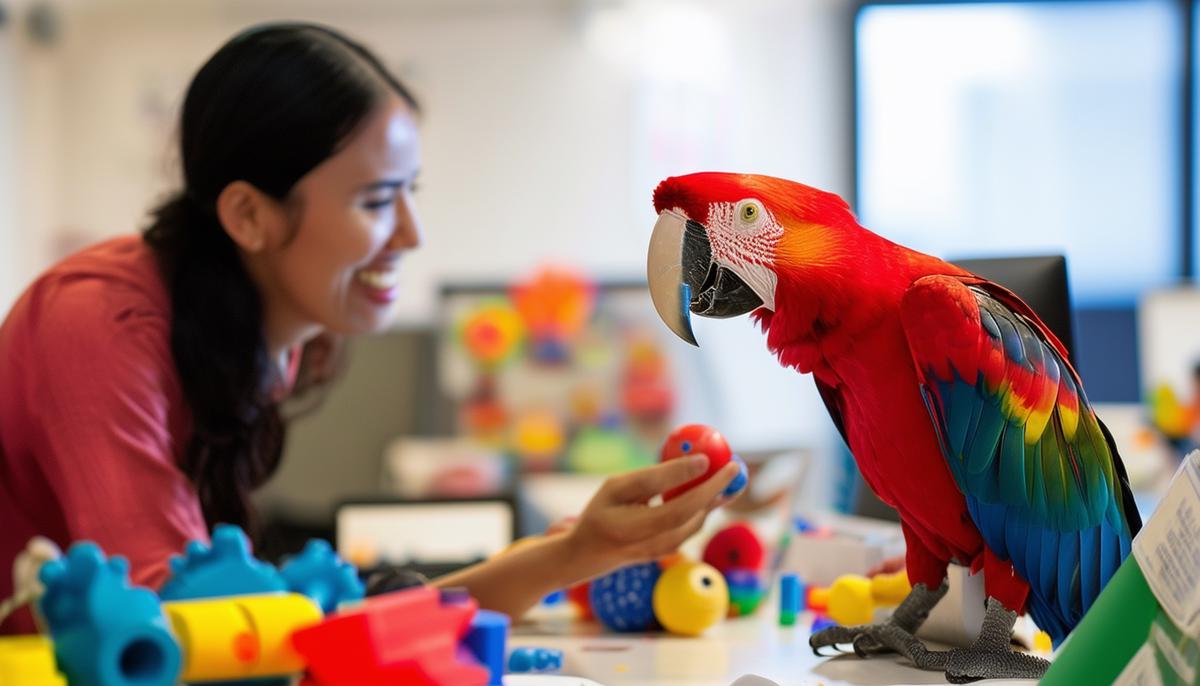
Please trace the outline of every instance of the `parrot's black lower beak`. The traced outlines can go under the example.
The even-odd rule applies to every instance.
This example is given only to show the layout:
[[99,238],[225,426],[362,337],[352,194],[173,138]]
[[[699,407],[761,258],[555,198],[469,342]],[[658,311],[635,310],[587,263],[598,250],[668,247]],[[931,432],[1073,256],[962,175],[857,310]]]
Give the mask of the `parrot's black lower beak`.
[[660,316],[670,329],[686,341],[696,345],[690,322],[690,313],[712,318],[727,318],[747,313],[763,305],[762,300],[737,274],[713,260],[707,229],[701,224],[671,211],[664,211],[660,216],[651,238],[648,260],[648,275],[651,297]]

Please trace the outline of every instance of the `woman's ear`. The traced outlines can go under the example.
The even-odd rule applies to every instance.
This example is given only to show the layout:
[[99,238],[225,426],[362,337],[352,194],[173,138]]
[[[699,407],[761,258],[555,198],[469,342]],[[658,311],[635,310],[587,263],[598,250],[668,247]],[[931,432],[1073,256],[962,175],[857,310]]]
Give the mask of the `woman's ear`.
[[218,196],[216,202],[216,212],[221,225],[230,237],[243,251],[253,254],[282,244],[286,221],[286,213],[281,203],[246,181],[238,180],[227,185]]

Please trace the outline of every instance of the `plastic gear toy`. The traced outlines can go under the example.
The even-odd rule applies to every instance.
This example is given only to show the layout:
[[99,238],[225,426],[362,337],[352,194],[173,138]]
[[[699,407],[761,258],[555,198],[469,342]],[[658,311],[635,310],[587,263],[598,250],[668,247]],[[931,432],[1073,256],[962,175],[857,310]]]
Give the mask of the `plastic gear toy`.
[[94,542],[81,542],[71,547],[66,557],[45,562],[38,576],[46,589],[37,606],[52,634],[57,664],[72,686],[171,686],[176,683],[181,667],[181,651],[172,634],[158,598],[148,589],[129,585],[127,559],[118,556],[108,559]]
[[319,605],[325,614],[333,612],[342,603],[360,600],[365,596],[365,589],[354,567],[340,558],[332,549],[328,542],[320,539],[311,539],[301,553],[287,560],[279,572],[289,590],[307,596]]
[[218,525],[213,532],[211,548],[200,541],[190,541],[183,556],[173,556],[170,561],[172,576],[160,589],[159,596],[164,600],[183,600],[285,591],[289,587],[276,568],[252,556],[250,543],[245,533],[238,527],[230,525]]

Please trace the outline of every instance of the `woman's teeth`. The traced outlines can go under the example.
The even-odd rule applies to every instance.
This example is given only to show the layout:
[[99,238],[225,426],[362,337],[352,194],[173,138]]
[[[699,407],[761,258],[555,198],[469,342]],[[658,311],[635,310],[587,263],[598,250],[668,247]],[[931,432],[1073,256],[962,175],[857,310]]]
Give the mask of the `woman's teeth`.
[[385,290],[393,288],[398,285],[399,281],[398,271],[394,270],[386,270],[384,271],[358,271],[357,277],[360,281],[374,289]]

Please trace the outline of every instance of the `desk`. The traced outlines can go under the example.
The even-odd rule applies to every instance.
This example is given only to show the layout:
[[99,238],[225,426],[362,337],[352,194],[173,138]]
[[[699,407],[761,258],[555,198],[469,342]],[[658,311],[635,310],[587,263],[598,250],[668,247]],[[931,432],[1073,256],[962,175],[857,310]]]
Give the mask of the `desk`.
[[[881,686],[889,684],[946,684],[942,673],[922,671],[901,663],[895,655],[861,660],[852,654],[835,658],[817,658],[808,646],[810,615],[800,615],[794,627],[779,627],[772,605],[767,604],[754,616],[727,620],[696,639],[664,634],[609,634],[593,623],[580,623],[556,616],[515,625],[510,636],[510,647],[525,646],[559,649],[564,652],[564,674],[587,677],[606,686],[728,686],[741,675],[752,674],[770,679],[783,686]],[[988,680],[974,683],[989,685],[1007,684],[1029,686],[1036,682]]]

